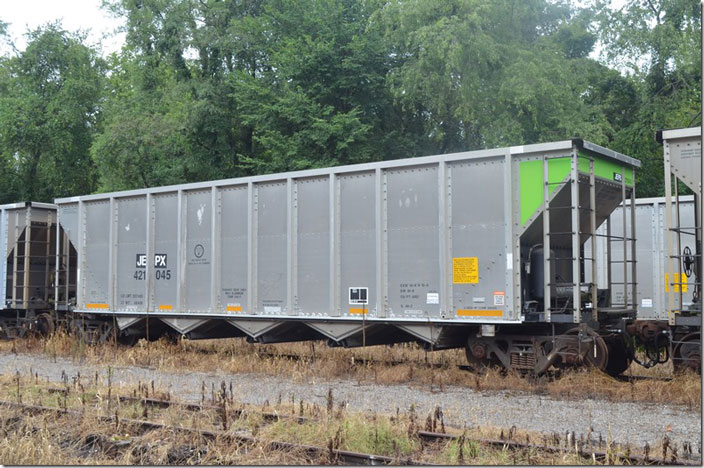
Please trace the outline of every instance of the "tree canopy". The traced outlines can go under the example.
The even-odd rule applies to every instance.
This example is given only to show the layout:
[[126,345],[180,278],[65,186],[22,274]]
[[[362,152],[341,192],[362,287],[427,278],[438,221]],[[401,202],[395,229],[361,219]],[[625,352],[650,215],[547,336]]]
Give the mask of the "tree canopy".
[[701,77],[700,6],[697,0],[631,0],[618,10],[605,0],[591,0],[578,6],[567,0],[445,0],[104,0],[105,7],[124,20],[127,40],[121,51],[103,59],[83,38],[52,23],[29,33],[27,49],[0,58],[0,179],[3,183],[2,202],[24,199],[49,200],[56,196],[134,188],[564,139],[579,136],[645,161],[638,175],[639,195],[660,196],[662,189],[662,151],[653,138],[656,129],[697,125],[700,121]]
[[99,101],[103,95],[104,65],[93,49],[82,44],[85,38],[65,31],[56,23],[28,33],[29,44],[21,55],[0,60],[0,175],[4,188],[0,196],[6,202],[21,200],[50,200],[57,196],[65,196],[97,189],[96,166],[90,156],[90,149],[99,124]]

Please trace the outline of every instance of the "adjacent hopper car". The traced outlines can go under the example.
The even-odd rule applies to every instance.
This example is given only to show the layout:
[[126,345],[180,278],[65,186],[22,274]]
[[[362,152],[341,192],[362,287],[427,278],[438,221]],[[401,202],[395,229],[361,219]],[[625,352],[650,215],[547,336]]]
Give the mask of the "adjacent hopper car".
[[[646,346],[651,361],[662,362],[667,348],[683,336],[674,334],[685,317],[700,321],[698,291],[698,245],[691,244],[684,273],[676,269],[682,259],[665,258],[667,272],[678,272],[643,291],[636,235],[639,202],[635,198],[635,174],[640,161],[582,139],[156,188],[58,199],[45,234],[48,253],[44,266],[46,308],[22,307],[30,303],[7,302],[0,323],[7,336],[36,327],[49,331],[61,319],[93,341],[115,338],[126,342],[168,334],[190,338],[245,337],[252,342],[268,343],[324,339],[332,346],[362,346],[416,341],[431,350],[465,347],[470,363],[540,373],[550,368],[589,363],[615,375],[625,370],[635,357],[634,344]],[[644,300],[666,285],[682,290],[687,272],[697,272],[685,294],[655,303],[658,315],[642,316]],[[9,265],[17,262],[23,249],[21,228],[0,225]],[[666,152],[681,135],[662,132]],[[24,270],[2,271],[8,283],[13,283]],[[14,285],[4,296],[17,298],[21,291]],[[665,232],[679,228],[667,223]]]
[[53,331],[54,321],[51,314],[56,303],[53,285],[55,281],[56,265],[57,205],[32,202],[14,204],[0,205],[0,258],[5,259],[0,265],[0,298],[4,299],[0,305],[0,327],[5,338],[13,338],[22,334],[29,324],[37,326],[44,334]]
[[[700,340],[700,285],[696,263],[697,240],[694,235],[684,235],[678,240],[677,251],[682,252],[681,265],[676,265],[673,272],[667,268],[668,246],[667,232],[666,197],[636,199],[636,231],[638,235],[636,255],[638,286],[636,301],[638,311],[637,320],[630,325],[632,334],[634,327],[638,327],[637,334],[652,337],[644,342],[645,352],[641,364],[648,367],[665,362],[670,356],[676,366],[699,368],[701,363]],[[613,301],[619,301],[622,293],[619,286],[624,282],[622,269],[613,269],[610,275],[603,266],[608,262],[605,236],[597,239],[597,254],[602,258],[597,275],[598,284],[610,289]],[[682,226],[696,226],[695,199],[693,195],[679,196],[678,203],[670,206],[671,220],[679,219]],[[672,317],[667,308],[669,294],[673,294],[686,313]],[[609,219],[610,227],[615,233],[622,229],[622,216],[615,212]],[[618,261],[622,259],[623,249],[618,241],[612,245],[611,255]],[[607,222],[598,229],[598,234],[607,234]],[[674,319],[676,326],[670,327],[669,322]],[[586,255],[592,254],[588,249]]]

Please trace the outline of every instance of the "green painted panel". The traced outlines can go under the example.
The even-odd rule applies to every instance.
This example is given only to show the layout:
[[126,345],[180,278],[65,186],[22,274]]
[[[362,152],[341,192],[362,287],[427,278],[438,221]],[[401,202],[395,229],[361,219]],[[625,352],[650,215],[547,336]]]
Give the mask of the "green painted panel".
[[521,225],[523,226],[530,217],[540,206],[543,202],[543,162],[539,160],[522,161],[519,168],[520,182],[520,201]]
[[[528,219],[539,209],[543,202],[543,160],[533,160],[531,161],[521,161],[520,166],[520,198],[521,226],[524,226]],[[594,157],[595,176],[613,181],[615,173],[621,174],[622,168],[625,168],[625,182],[627,186],[633,186],[633,169],[623,165],[616,161]],[[548,180],[550,184],[549,193],[551,194],[558,188],[560,183],[568,176],[571,170],[571,157],[561,157],[548,159]],[[590,157],[581,152],[578,158],[578,170],[583,173],[590,174]]]
[[578,170],[581,172],[585,173],[589,173],[590,171],[589,159],[587,157],[579,155],[578,160]]
[[[621,174],[623,167],[625,174],[625,185],[632,187],[633,185],[633,170],[631,167],[625,166],[615,161],[594,157],[594,168],[595,176],[612,181],[614,181],[614,173]],[[589,157],[580,154],[579,161],[579,170],[584,173],[589,174]]]
[[566,157],[564,158],[554,158],[548,160],[548,177],[550,185],[549,190],[551,195],[560,185],[555,185],[563,181],[571,171],[571,157]]
[[[520,162],[520,192],[521,226],[525,225],[526,221],[533,215],[543,202],[543,160],[534,160]],[[570,157],[564,158],[554,158],[548,160],[548,179],[550,184],[549,193],[551,194],[559,187],[558,183],[562,181],[569,173],[571,168]]]

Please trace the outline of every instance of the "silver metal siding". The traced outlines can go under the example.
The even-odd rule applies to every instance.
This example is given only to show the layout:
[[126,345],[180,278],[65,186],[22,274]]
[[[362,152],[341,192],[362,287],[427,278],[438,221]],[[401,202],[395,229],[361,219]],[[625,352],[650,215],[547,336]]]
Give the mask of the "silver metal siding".
[[388,213],[388,279],[389,315],[399,317],[430,317],[437,318],[441,315],[439,303],[429,300],[429,294],[439,294],[441,289],[440,278],[440,266],[438,262],[439,242],[439,207],[438,166],[429,166],[405,169],[387,170],[387,196],[386,205]]
[[288,187],[286,181],[276,183],[255,184],[255,190],[257,194],[256,210],[256,245],[253,249],[256,253],[256,295],[255,313],[274,314],[289,314],[288,293],[288,212]]
[[337,177],[337,185],[339,189],[339,256],[338,264],[340,279],[336,294],[339,298],[339,310],[335,310],[335,315],[350,316],[350,309],[357,309],[362,306],[349,304],[348,292],[350,287],[368,287],[368,313],[373,316],[379,316],[378,291],[378,269],[376,215],[377,211],[376,188],[376,172],[365,172],[363,173],[344,175]]
[[114,269],[116,277],[114,283],[116,288],[113,302],[108,300],[111,307],[119,311],[139,311],[145,309],[146,301],[145,291],[146,277],[146,266],[137,266],[138,261],[148,260],[146,248],[146,226],[144,219],[146,208],[146,196],[115,200],[115,216],[117,224],[115,231],[116,240],[114,244],[116,268]]
[[[178,295],[179,290],[178,286],[181,274],[178,245],[179,226],[178,205],[178,192],[153,196],[155,224],[154,234],[155,240],[154,246],[155,254],[165,256],[165,264],[155,269],[154,296],[155,310],[171,310],[179,312],[183,312],[179,304]],[[159,277],[155,278],[158,273]]]
[[186,264],[182,267],[185,272],[186,284],[183,308],[184,312],[205,312],[211,309],[212,296],[211,285],[211,262],[213,262],[212,236],[213,220],[213,212],[212,195],[210,190],[185,192],[186,208],[186,218],[184,222],[186,227],[185,247],[186,257]]
[[294,270],[294,283],[296,315],[328,315],[333,308],[331,297],[330,264],[331,260],[330,253],[331,238],[330,231],[330,190],[329,177],[299,180],[295,182],[295,190],[294,213],[293,219],[296,236],[296,250]]
[[[79,306],[86,307],[90,304],[107,304],[109,295],[109,254],[110,204],[109,200],[82,202],[78,213],[82,213],[82,225],[81,248],[79,252],[80,278],[82,285],[78,301]],[[104,307],[90,307],[98,310]]]
[[505,233],[506,228],[505,203],[504,176],[505,162],[503,157],[477,162],[455,163],[450,164],[452,178],[452,206],[451,210],[452,222],[452,257],[476,257],[479,270],[479,281],[475,284],[452,284],[452,301],[455,315],[457,310],[470,309],[487,309],[508,310],[505,304],[506,295],[513,293],[506,291],[507,257]]
[[248,284],[249,271],[248,264],[248,248],[249,241],[248,216],[248,185],[224,188],[220,191],[221,197],[220,250],[220,278],[221,284],[219,294],[222,308],[226,312],[235,313],[248,312],[249,289]]

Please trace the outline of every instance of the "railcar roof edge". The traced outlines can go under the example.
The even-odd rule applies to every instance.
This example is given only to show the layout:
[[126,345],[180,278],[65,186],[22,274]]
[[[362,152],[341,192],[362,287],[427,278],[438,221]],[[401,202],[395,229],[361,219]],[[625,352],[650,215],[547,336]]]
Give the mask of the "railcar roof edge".
[[20,209],[28,207],[38,208],[45,209],[56,209],[57,207],[55,204],[38,202],[27,201],[25,202],[20,202],[16,203],[4,204],[0,205],[0,209]]
[[701,127],[685,127],[687,128],[665,129],[656,131],[656,141],[661,144],[666,140],[691,137],[701,135]]
[[507,152],[512,155],[517,155],[564,150],[570,150],[575,147],[616,161],[638,169],[642,163],[638,160],[580,138],[553,142],[452,153],[356,164],[259,175],[197,182],[122,191],[100,193],[69,197],[56,198],[53,203],[60,204],[136,196],[147,194],[166,193],[182,190],[195,190],[223,186],[242,185],[250,182],[257,183],[279,181],[291,178],[296,179],[328,175],[332,173],[339,174],[362,172],[379,169],[390,169],[414,166],[421,166],[434,163],[505,156]]

